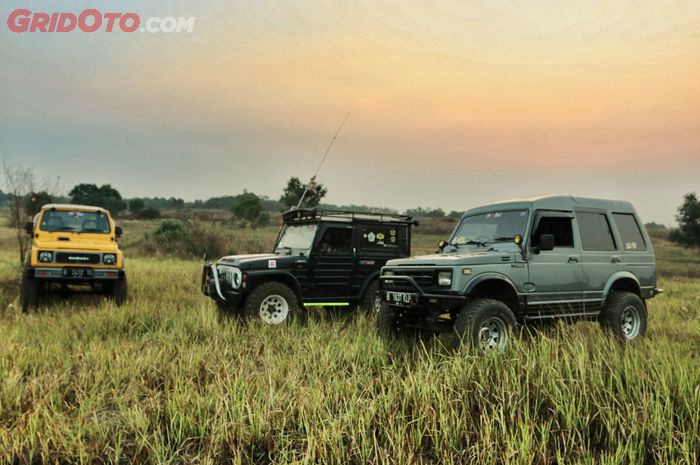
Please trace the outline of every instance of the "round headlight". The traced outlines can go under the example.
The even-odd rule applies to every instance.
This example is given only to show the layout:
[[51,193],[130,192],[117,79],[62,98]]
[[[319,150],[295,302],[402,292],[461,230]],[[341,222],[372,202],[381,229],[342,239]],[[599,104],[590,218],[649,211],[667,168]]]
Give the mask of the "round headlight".
[[38,257],[40,262],[46,263],[51,262],[53,257],[53,253],[49,251],[43,251],[41,252],[40,252]]
[[116,255],[114,254],[108,253],[110,254],[103,254],[102,260],[104,264],[110,265],[115,264],[116,260]]

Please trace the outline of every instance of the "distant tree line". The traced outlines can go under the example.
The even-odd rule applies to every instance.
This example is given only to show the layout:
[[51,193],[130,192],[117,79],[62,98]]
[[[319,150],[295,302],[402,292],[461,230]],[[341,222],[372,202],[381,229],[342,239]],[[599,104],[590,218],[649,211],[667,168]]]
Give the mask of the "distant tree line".
[[695,192],[684,194],[683,202],[677,209],[676,221],[678,222],[678,228],[671,229],[668,236],[669,240],[685,247],[700,247],[700,202]]

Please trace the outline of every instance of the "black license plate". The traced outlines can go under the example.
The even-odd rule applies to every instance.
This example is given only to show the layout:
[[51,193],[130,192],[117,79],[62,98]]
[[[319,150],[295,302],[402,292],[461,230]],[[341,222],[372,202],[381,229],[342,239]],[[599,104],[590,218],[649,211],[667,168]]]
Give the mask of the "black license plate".
[[387,291],[386,294],[386,301],[394,305],[406,306],[410,306],[416,303],[417,299],[417,295],[414,293],[403,292]]
[[93,278],[93,268],[63,268],[63,276],[70,278]]

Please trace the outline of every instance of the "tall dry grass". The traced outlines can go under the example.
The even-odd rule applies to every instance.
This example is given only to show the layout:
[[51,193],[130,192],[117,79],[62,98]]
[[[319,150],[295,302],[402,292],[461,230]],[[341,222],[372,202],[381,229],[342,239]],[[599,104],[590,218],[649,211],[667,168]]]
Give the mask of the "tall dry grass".
[[[0,324],[0,463],[325,463],[376,463],[651,464],[697,464],[700,452],[700,281],[666,274],[661,284],[667,293],[650,302],[648,336],[637,343],[621,347],[591,322],[520,336],[505,354],[491,356],[447,350],[438,338],[415,344],[385,343],[375,335],[373,319],[362,314],[333,316],[317,310],[307,323],[280,328],[218,320],[212,304],[198,292],[200,262],[173,258],[129,257],[130,300],[123,309],[97,297],[46,298],[40,311],[25,317],[17,310],[16,289],[11,284],[0,289],[3,299]],[[0,275],[4,283],[16,283],[15,272],[0,229]],[[700,257],[695,256],[689,267],[700,269]]]

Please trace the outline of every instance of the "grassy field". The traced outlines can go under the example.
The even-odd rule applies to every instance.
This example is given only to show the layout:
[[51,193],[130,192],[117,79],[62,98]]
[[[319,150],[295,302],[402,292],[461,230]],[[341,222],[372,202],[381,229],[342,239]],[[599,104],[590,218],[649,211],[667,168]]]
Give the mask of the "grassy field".
[[[520,337],[503,355],[487,356],[446,350],[437,339],[413,346],[397,343],[388,346],[375,335],[373,318],[361,314],[335,315],[315,311],[307,323],[275,328],[218,319],[212,303],[198,292],[201,261],[146,256],[140,252],[141,237],[157,223],[124,222],[131,295],[125,308],[92,296],[47,299],[40,311],[24,317],[17,309],[17,267],[10,230],[0,227],[0,463],[244,463],[349,463],[638,464],[697,464],[700,454],[700,254],[657,243],[663,295],[650,302],[648,337],[623,348],[589,322]],[[265,248],[275,237],[275,229],[235,231],[229,240]],[[429,252],[446,233],[434,224],[415,235],[416,252]],[[239,252],[254,251],[234,244]]]

